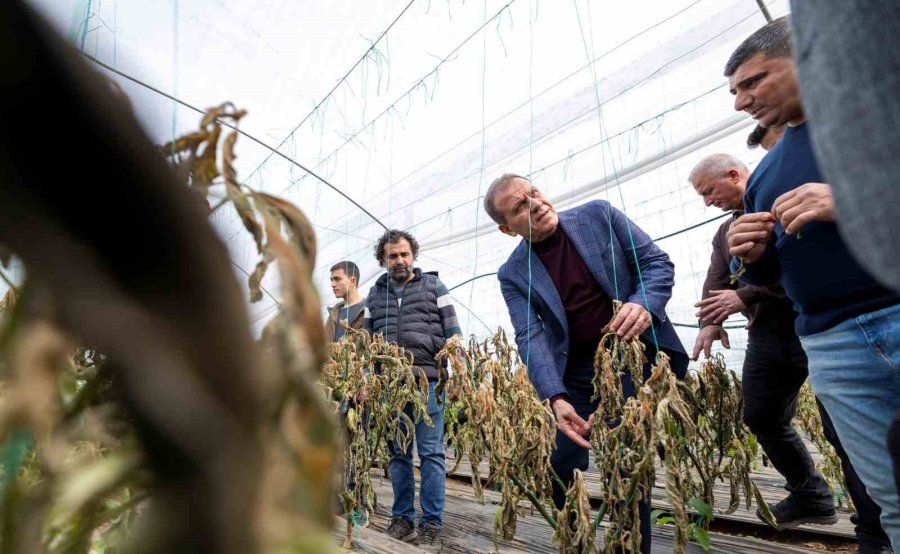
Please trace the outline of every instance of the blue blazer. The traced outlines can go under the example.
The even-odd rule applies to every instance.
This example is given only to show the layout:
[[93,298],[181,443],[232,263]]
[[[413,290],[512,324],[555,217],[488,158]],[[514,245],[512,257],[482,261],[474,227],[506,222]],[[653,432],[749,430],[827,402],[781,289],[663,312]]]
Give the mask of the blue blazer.
[[[622,213],[605,201],[594,201],[559,213],[559,223],[604,292],[611,298],[644,306],[650,312],[660,350],[666,351],[672,359],[672,368],[679,378],[683,378],[689,361],[686,352],[665,312],[674,284],[674,267],[667,254],[654,244],[648,235]],[[526,360],[529,377],[542,400],[566,392],[563,379],[567,361],[569,334],[564,307],[554,284],[538,256],[532,253],[530,266],[531,282],[529,287],[529,243],[523,239],[497,273],[515,331],[515,338],[522,359]],[[652,352],[654,343],[652,332],[649,328],[640,338]],[[646,290],[641,291],[638,267]]]

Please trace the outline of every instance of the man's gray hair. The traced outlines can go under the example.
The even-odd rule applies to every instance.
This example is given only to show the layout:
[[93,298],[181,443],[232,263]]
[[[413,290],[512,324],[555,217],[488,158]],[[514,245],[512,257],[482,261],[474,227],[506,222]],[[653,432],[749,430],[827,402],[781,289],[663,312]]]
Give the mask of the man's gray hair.
[[749,171],[746,165],[737,158],[729,154],[721,153],[717,153],[708,156],[701,160],[690,172],[689,179],[692,185],[696,184],[698,177],[705,176],[716,178],[725,177],[732,170],[736,170],[743,175],[748,175]]
[[784,16],[767,24],[755,32],[742,42],[733,53],[726,64],[724,72],[725,77],[731,77],[743,63],[760,53],[770,58],[788,58],[792,56],[791,29],[789,16]]
[[510,173],[506,173],[496,179],[490,184],[484,197],[484,209],[492,220],[499,225],[506,225],[506,220],[503,214],[498,210],[494,201],[496,196],[501,190],[510,185],[512,179],[522,179],[527,181],[527,179],[519,175]]

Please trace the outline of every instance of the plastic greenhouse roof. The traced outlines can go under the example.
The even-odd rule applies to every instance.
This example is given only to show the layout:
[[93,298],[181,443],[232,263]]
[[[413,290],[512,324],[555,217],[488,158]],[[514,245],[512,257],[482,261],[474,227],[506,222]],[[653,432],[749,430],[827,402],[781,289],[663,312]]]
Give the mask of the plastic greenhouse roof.
[[[361,266],[363,295],[381,272],[371,250],[384,226],[410,230],[422,245],[417,266],[436,271],[452,291],[463,332],[483,335],[510,322],[494,273],[518,242],[498,232],[481,207],[481,197],[492,179],[506,172],[528,175],[562,210],[596,198],[610,201],[653,237],[665,237],[658,242],[676,265],[676,284],[668,310],[671,320],[691,325],[709,259],[711,239],[721,220],[710,221],[722,212],[705,206],[686,180],[690,169],[704,156],[717,151],[734,154],[752,166],[763,152],[746,150],[745,139],[755,123],[734,111],[722,69],[733,48],[765,21],[756,0],[638,0],[627,2],[524,0],[372,0],[365,2],[288,2],[267,0],[147,0],[137,3],[112,0],[30,0],[79,50],[131,77],[196,106],[209,107],[227,101],[249,111],[240,128],[323,178],[319,180],[262,146],[242,137],[236,142],[238,178],[254,188],[284,197],[301,207],[315,225],[319,247],[314,277],[324,307],[334,302],[328,282],[330,265],[347,258]],[[162,143],[197,127],[200,115],[139,84],[101,69],[123,86],[153,141]],[[256,264],[257,252],[232,210],[218,210],[211,219],[231,252],[241,282]],[[276,310],[278,294],[277,272],[269,272],[263,284],[269,294],[249,309],[258,330]],[[732,368],[741,366],[746,332],[735,328],[726,358]],[[775,18],[788,12],[787,0],[774,0],[767,5]],[[678,327],[684,345],[690,352],[697,329]]]

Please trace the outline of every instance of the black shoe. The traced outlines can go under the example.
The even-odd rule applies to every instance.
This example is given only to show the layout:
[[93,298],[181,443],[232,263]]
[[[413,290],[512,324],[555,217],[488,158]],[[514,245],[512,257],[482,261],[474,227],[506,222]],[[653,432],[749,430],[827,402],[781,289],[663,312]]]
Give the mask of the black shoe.
[[[808,507],[798,503],[795,499],[793,495],[790,495],[776,504],[770,504],[769,507],[776,521],[779,530],[794,528],[802,524],[834,525],[839,520],[836,511],[833,507],[822,509]],[[757,510],[757,516],[762,520],[762,516],[759,510]]]
[[858,539],[859,541],[856,554],[891,554],[892,552],[890,545],[881,541],[862,539]]
[[387,534],[394,539],[404,542],[412,542],[416,535],[415,525],[408,519],[402,516],[393,516],[387,530]]
[[441,546],[440,536],[441,538],[442,527],[434,523],[426,523],[419,528],[418,536],[419,538],[419,546],[424,549],[433,549]]

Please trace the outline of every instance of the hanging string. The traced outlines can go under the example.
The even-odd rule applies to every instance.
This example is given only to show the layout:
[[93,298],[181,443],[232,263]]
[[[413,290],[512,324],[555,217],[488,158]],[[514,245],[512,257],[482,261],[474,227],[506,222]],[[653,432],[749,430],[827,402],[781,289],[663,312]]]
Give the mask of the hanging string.
[[[620,197],[628,236],[633,256],[636,271],[645,309],[651,315],[650,322],[651,333],[656,351],[660,350],[652,315],[650,310],[640,264],[637,254],[630,223],[627,215],[624,197],[622,193],[614,158],[612,151],[607,142],[607,148],[612,166],[613,174]],[[597,112],[601,136],[602,141],[606,133],[603,120],[596,73],[592,64],[591,73],[597,106]],[[578,7],[577,0],[573,0],[579,28],[587,59],[591,60],[591,55],[585,35]],[[611,221],[611,203],[607,201],[607,217],[609,221],[609,233],[610,249],[612,250],[615,237]],[[615,256],[613,251],[612,259],[613,263],[614,282],[616,289],[616,296],[619,300],[617,280],[617,274],[615,266]]]
[[[386,226],[368,210],[354,200],[325,179],[296,160],[278,151],[255,136],[224,120],[218,119],[220,124],[231,129],[287,161],[330,188],[345,198],[380,226],[386,230]],[[119,70],[99,60],[88,54],[82,53],[82,56],[107,70],[169,99],[200,114],[206,115],[206,111],[201,109],[134,77]]]
[[[532,237],[531,204],[530,199],[533,195],[533,184],[529,179],[528,230],[527,260],[528,276],[528,286],[526,316],[526,356],[525,363],[526,367],[530,367],[531,325],[531,306],[533,276],[532,271]],[[533,164],[534,111],[532,90],[533,84],[533,33],[532,0],[529,1],[529,99],[530,122],[529,127],[529,176],[530,176]]]
[[[303,118],[275,148],[276,151],[281,149],[285,142],[297,132],[310,117],[316,113],[331,97],[335,92],[348,78],[357,67],[375,50],[377,45],[388,33],[413,4],[416,0],[411,0],[393,20],[388,26],[376,39],[364,53],[338,81],[334,86]],[[248,176],[245,182],[251,178],[267,163],[274,153],[270,153]]]
[[91,0],[87,0],[85,4],[85,10],[80,24],[76,31],[77,39],[79,42],[79,50],[84,51],[89,28],[89,22],[92,16],[92,4]]
[[[172,0],[173,11],[172,16],[173,41],[172,52],[172,75],[173,87],[172,85],[173,96],[178,96],[178,62],[179,58],[178,51],[178,45],[179,41],[178,32],[178,0]],[[171,143],[172,147],[171,155],[174,157],[176,153],[175,149],[177,138],[177,112],[178,104],[173,99],[172,104],[172,119],[171,123],[172,137]]]
[[[481,147],[480,166],[478,182],[478,193],[474,201],[475,227],[479,227],[479,216],[482,210],[480,205],[482,187],[484,183],[485,168],[486,110],[486,85],[487,33],[482,33],[482,42],[483,49],[481,78],[482,82],[481,109]],[[473,248],[474,252],[473,259],[472,275],[475,276],[478,270],[478,237],[473,238]],[[473,305],[474,291],[475,287],[470,287],[469,301],[469,305]],[[484,2],[483,15],[483,19],[487,22],[487,2]],[[470,317],[467,317],[467,330],[470,326]],[[474,315],[472,311],[467,309],[470,316]]]
[[[673,19],[705,0],[695,0],[694,2],[617,44],[592,60],[587,64],[570,73],[523,102],[506,112],[483,127],[489,129],[528,105],[532,101],[539,98],[560,86],[580,73],[598,61],[608,56],[640,37]],[[481,133],[481,128],[466,136],[466,137],[398,180],[395,184],[400,184],[419,172],[450,153]]]

